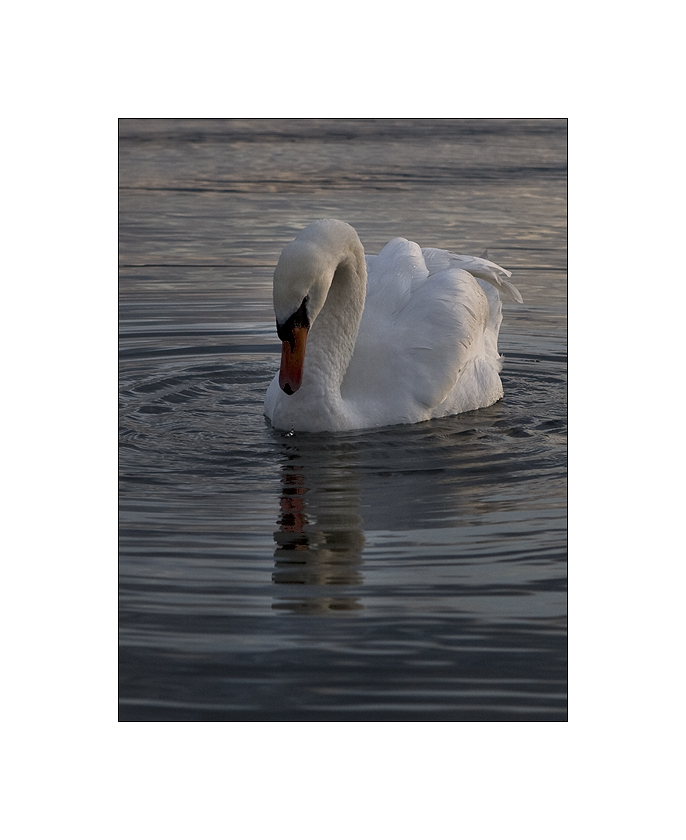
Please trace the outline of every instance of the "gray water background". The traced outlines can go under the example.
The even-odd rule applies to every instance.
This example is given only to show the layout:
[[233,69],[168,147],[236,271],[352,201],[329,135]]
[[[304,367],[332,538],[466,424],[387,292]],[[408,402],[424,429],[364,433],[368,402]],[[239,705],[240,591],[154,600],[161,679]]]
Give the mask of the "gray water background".
[[[566,720],[566,121],[558,120],[122,120],[120,124],[120,644],[120,719],[216,721],[501,721]],[[490,408],[428,423],[333,435],[284,434],[271,429],[262,416],[262,399],[280,358],[271,305],[271,275],[281,249],[308,222],[328,215],[354,225],[368,253],[375,253],[394,235],[467,255],[483,253],[512,272],[525,304],[505,303],[500,343],[505,398]]]

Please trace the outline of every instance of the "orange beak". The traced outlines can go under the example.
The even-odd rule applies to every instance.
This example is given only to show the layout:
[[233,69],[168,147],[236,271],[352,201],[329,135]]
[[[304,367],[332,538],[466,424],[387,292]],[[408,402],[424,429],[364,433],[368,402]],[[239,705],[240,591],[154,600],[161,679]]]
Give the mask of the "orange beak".
[[279,384],[282,390],[289,395],[295,393],[301,386],[304,361],[305,357],[305,349],[308,331],[307,327],[293,327],[293,341],[283,341],[282,346],[282,353],[279,377]]

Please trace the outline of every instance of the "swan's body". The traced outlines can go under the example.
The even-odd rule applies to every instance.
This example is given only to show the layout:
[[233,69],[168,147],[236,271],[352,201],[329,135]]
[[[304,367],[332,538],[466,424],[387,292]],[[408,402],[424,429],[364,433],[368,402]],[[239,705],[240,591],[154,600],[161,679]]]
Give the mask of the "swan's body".
[[455,255],[439,249],[421,249],[416,244],[400,238],[390,241],[377,256],[366,256],[354,228],[337,220],[321,220],[306,227],[283,251],[274,274],[274,304],[278,333],[283,342],[281,369],[267,389],[264,412],[276,428],[288,430],[335,431],[417,422],[488,406],[503,396],[497,340],[502,317],[499,288],[521,303],[519,292],[506,279],[511,273],[484,259]]

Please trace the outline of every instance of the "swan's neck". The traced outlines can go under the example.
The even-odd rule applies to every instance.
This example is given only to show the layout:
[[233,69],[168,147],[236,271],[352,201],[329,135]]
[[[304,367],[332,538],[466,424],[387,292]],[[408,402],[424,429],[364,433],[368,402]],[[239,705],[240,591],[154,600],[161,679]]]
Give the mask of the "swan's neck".
[[342,256],[333,269],[331,283],[325,303],[313,324],[308,337],[306,357],[306,374],[309,367],[310,378],[321,395],[340,401],[340,386],[353,354],[365,303],[367,276],[363,249],[359,241],[356,247]]

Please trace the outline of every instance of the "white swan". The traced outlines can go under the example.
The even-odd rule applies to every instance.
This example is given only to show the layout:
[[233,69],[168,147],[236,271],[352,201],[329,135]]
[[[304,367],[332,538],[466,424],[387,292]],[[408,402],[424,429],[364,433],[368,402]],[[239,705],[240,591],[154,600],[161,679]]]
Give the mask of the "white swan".
[[263,411],[274,427],[285,430],[336,431],[418,422],[491,405],[503,396],[497,340],[502,317],[499,289],[522,303],[520,292],[506,279],[512,274],[486,259],[455,255],[443,250],[424,248],[402,238],[392,239],[377,256],[366,256],[355,229],[343,222],[327,218],[310,224],[283,250],[274,273],[273,295],[278,334],[283,343],[280,370],[267,390]]

